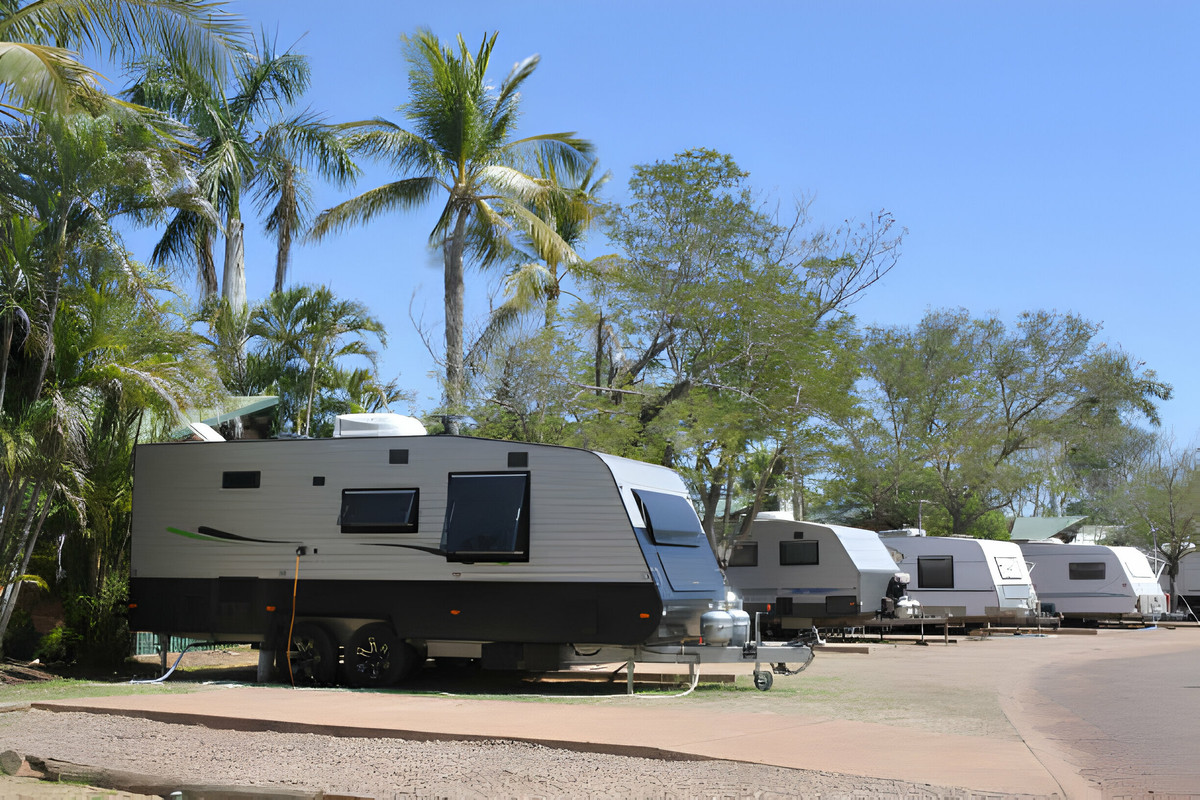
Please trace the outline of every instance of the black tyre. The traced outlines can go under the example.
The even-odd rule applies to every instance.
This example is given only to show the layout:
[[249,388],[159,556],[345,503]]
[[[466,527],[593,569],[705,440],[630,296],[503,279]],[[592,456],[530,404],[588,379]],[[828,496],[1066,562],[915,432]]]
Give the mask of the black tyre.
[[396,682],[398,678],[411,672],[417,657],[415,649],[401,641],[389,625],[382,623],[370,623],[360,628],[350,636],[345,646],[344,667],[345,682],[350,686],[366,688],[376,688],[388,686]]
[[318,623],[302,622],[294,625],[289,646],[278,654],[277,668],[283,681],[296,685],[327,685],[335,682],[337,667],[336,651],[331,635]]

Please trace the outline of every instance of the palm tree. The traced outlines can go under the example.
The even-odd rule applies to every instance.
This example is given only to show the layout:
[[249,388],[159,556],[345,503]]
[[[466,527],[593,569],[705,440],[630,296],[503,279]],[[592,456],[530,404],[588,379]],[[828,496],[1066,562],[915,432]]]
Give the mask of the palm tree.
[[[543,311],[544,327],[549,327],[557,320],[558,302],[564,291],[563,284],[569,275],[594,277],[610,257],[603,257],[587,263],[578,259],[563,260],[560,249],[552,247],[543,251],[535,241],[518,242],[506,260],[514,263],[505,279],[506,300],[491,312],[488,322],[466,356],[468,367],[482,362],[521,321],[538,308]],[[603,207],[597,193],[612,178],[609,171],[597,177],[598,164],[593,161],[581,175],[573,174],[561,180],[554,166],[543,162],[539,165],[541,178],[563,191],[539,198],[537,203],[530,205],[530,210],[554,229],[560,239],[576,252],[580,248]]]
[[127,59],[140,52],[153,51],[170,61],[186,63],[217,80],[224,72],[227,53],[243,32],[240,22],[221,8],[225,3],[202,0],[36,0],[22,4],[19,0],[0,0],[0,112],[13,116],[30,111],[65,111],[81,108],[96,112],[113,101],[97,87],[97,74],[79,61],[70,47],[97,49],[106,39],[111,55]]
[[536,54],[516,64],[497,89],[485,80],[497,34],[486,37],[473,55],[460,34],[456,50],[443,46],[431,32],[424,30],[405,40],[411,101],[401,109],[414,126],[411,131],[382,119],[347,126],[358,132],[352,144],[362,152],[388,161],[403,177],[366,192],[319,214],[311,233],[316,239],[353,225],[364,224],[389,211],[420,208],[441,190],[448,196],[429,238],[443,252],[445,304],[445,389],[449,432],[456,433],[464,395],[463,329],[464,255],[468,248],[484,263],[494,260],[507,233],[517,229],[537,243],[540,250],[556,252],[561,260],[576,259],[570,247],[528,206],[556,191],[554,186],[523,171],[537,159],[569,172],[586,168],[592,145],[570,133],[553,133],[513,139],[519,112],[519,89],[540,62]]
[[[368,344],[368,334],[386,344],[384,327],[360,301],[338,299],[327,287],[299,286],[275,293],[254,311],[249,330],[258,339],[262,355],[277,366],[280,378],[281,404],[290,417],[295,417],[297,431],[307,436],[312,430],[313,410],[318,393],[338,388],[340,374],[337,363],[347,356],[361,356],[374,365],[378,353]],[[298,420],[303,417],[302,431]]]
[[259,211],[267,214],[266,228],[277,237],[276,291],[282,289],[293,237],[304,227],[308,205],[307,168],[312,166],[321,176],[340,185],[350,182],[358,172],[337,129],[309,110],[283,116],[308,88],[311,76],[307,57],[290,51],[278,52],[264,32],[256,50],[239,53],[235,59],[236,91],[227,97],[219,84],[189,65],[156,60],[142,64],[143,79],[125,95],[134,102],[167,113],[187,126],[198,143],[197,174],[202,193],[222,213],[225,244],[222,276],[219,284],[212,248],[219,226],[185,211],[172,218],[152,256],[153,262],[180,265],[195,264],[206,299],[215,299],[218,291],[235,312],[247,306],[244,251],[243,197],[249,192],[257,198]]

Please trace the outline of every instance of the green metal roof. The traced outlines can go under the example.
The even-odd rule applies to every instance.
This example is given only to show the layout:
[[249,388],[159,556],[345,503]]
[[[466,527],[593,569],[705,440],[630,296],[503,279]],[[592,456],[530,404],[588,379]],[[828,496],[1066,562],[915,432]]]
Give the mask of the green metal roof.
[[1087,516],[1073,516],[1071,517],[1019,517],[1015,519],[1010,536],[1011,540],[1045,540],[1051,538],[1084,520]]

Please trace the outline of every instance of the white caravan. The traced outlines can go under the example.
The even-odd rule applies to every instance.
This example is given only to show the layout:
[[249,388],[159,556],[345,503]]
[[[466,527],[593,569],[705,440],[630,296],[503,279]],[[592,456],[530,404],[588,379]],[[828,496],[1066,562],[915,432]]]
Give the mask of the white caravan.
[[927,536],[918,528],[879,532],[880,540],[892,554],[899,568],[915,578],[909,587],[909,596],[920,603],[923,614],[934,617],[946,617],[965,622],[987,622],[1010,625],[1022,625],[1038,621],[1040,592],[1035,592],[1021,549],[1013,542],[957,536]]
[[478,659],[485,668],[548,670],[583,661],[743,661],[808,662],[808,646],[754,649],[745,612],[725,608],[728,590],[682,480],[670,469],[580,449],[453,436],[371,436],[360,419],[351,436],[331,439],[251,440],[142,445],[136,451],[129,620],[132,630],[221,641],[259,643],[264,653],[282,654],[281,670],[311,682],[387,686],[424,661],[423,656]]
[[1030,567],[1031,576],[1044,609],[1054,611],[1066,618],[1091,620],[1110,619],[1156,619],[1166,611],[1166,598],[1146,557],[1135,548],[1072,544],[1055,541],[1023,541],[1018,543]]
[[772,628],[789,634],[815,627],[857,626],[876,616],[899,570],[874,531],[795,520],[769,512],[757,515],[748,534],[734,543],[725,572],[731,588],[741,594],[746,612],[768,612]]
[[[1191,618],[1195,615],[1200,615],[1200,551],[1193,550],[1183,556],[1179,563],[1179,570],[1175,580],[1174,590],[1175,594],[1172,610],[1182,612]],[[1164,592],[1169,592],[1171,588],[1169,579],[1164,568],[1160,577],[1160,585]]]

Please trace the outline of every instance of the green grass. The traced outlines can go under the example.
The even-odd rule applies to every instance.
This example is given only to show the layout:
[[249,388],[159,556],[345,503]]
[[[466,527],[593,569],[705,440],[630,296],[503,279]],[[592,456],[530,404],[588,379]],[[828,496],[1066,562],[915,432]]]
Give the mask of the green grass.
[[154,685],[100,682],[65,678],[11,685],[0,685],[0,704],[22,703],[95,697],[122,696],[144,694],[177,694],[195,691],[197,684],[170,684]]

